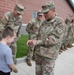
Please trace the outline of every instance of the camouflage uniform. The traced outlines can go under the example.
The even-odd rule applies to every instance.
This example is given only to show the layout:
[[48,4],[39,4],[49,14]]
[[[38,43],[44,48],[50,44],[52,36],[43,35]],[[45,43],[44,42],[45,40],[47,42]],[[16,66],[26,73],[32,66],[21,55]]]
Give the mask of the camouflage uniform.
[[[19,38],[21,35],[20,36],[20,31],[22,24],[22,16],[20,15],[15,18],[13,14],[13,12],[7,12],[7,14],[6,12],[1,20],[0,25],[4,27],[2,28],[7,28],[5,27],[9,26],[15,30],[17,37],[14,41],[15,42],[11,43],[10,48],[11,46],[13,57],[14,64],[16,60],[15,61],[16,57],[17,47],[17,44],[16,43]],[[17,4],[15,8],[16,8],[17,12],[21,14],[23,12],[24,8],[22,7],[21,9],[21,5],[19,4]],[[22,9],[22,11],[20,10]]]
[[[66,26],[64,22],[60,17],[56,16],[54,18],[48,21],[44,21],[41,25],[39,29],[39,32],[37,36],[37,46],[35,46],[35,50],[36,56],[35,55],[36,60],[35,58],[36,64],[36,75],[54,75],[53,70],[55,64],[55,60],[57,59],[60,47],[61,47],[62,42],[65,35],[64,33],[65,31]],[[43,11],[48,10],[45,12],[49,11],[49,9],[53,7],[53,5],[50,1],[48,5],[48,2],[46,5],[42,6]]]
[[74,33],[73,35],[74,30],[74,26],[68,18],[67,20],[69,21],[66,22],[67,28],[67,34],[66,39],[65,46],[70,48],[71,47],[73,46],[71,45],[73,42]]
[[2,32],[4,29],[5,28],[1,25],[3,24],[0,24],[0,41],[2,38]]
[[73,34],[72,41],[72,45],[74,42],[74,23],[73,25]]
[[68,39],[68,43],[72,44],[73,43],[74,33],[74,24],[72,23],[70,23],[68,33],[67,35]]
[[68,41],[67,42],[71,44],[71,40],[73,37],[73,31],[74,27],[71,23],[69,26],[67,37]]
[[72,43],[74,43],[74,17],[73,15],[72,24],[73,28],[73,32]]
[[[38,20],[37,18],[33,18],[28,24],[26,28],[26,32],[27,31],[29,35],[29,39],[36,39],[36,35],[38,34],[38,30],[42,22],[42,20]],[[27,55],[27,59],[31,59],[34,54],[35,56],[34,51],[34,46],[30,45],[32,46],[29,46],[28,54]]]
[[63,41],[63,42],[60,49],[60,53],[63,51],[67,50],[67,46],[66,48],[68,39],[67,37],[69,26],[69,24],[66,24],[71,22],[67,19],[65,21],[66,25],[66,29],[65,34]]

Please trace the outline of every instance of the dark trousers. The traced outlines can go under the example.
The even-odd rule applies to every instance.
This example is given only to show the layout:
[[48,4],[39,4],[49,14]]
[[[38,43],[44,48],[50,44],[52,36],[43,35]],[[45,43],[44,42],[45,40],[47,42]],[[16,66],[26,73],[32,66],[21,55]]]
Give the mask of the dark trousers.
[[5,73],[5,72],[0,71],[0,75],[10,75],[10,72]]

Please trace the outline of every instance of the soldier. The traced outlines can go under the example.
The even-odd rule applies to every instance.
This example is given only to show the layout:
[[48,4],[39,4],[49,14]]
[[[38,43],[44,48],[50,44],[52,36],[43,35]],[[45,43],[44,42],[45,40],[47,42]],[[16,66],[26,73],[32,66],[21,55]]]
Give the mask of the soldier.
[[73,32],[72,43],[74,43],[74,15],[72,21],[73,26],[72,24],[73,28]]
[[64,47],[68,48],[66,47],[70,48],[73,47],[72,44],[73,35],[74,27],[71,20],[73,20],[68,18],[67,18],[65,22],[66,22],[67,28],[67,33],[66,40],[64,44]]
[[59,54],[60,53],[61,53],[66,50],[67,50],[67,45],[68,37],[67,37],[69,25],[70,24],[70,20],[68,19],[65,20],[67,31],[66,29],[66,34],[63,40],[63,42],[61,46]]
[[72,23],[73,19],[71,18],[74,16],[69,15],[69,19],[68,17],[65,21],[67,27],[67,31],[66,36],[61,47],[60,53],[63,51],[67,50],[67,46],[69,48],[73,47],[72,42],[73,44],[73,40],[74,36],[73,38],[74,34],[73,36],[74,29],[74,25]]
[[20,29],[22,25],[22,18],[21,14],[23,14],[25,9],[25,7],[21,4],[16,4],[16,5],[13,12],[9,12],[5,13],[0,22],[0,26],[3,28],[7,28],[5,27],[9,26],[15,30],[17,37],[15,40],[10,46],[12,50],[13,58],[14,63],[16,64],[16,58],[17,46],[16,42],[20,36]]
[[64,34],[66,27],[65,23],[64,22],[61,18],[56,15],[54,2],[52,1],[49,2],[42,6],[42,10],[45,18],[45,22],[44,20],[40,27],[38,32],[37,39],[38,40],[28,40],[27,44],[28,46],[33,45],[35,46],[35,54],[36,52],[35,56],[36,68],[36,75],[54,75],[53,70],[55,64],[55,60],[57,59],[59,52],[59,50],[60,48],[65,34]]
[[[26,32],[27,31],[29,35],[29,39],[36,39],[36,35],[38,34],[38,30],[42,22],[42,18],[43,14],[40,9],[37,13],[37,17],[32,19],[28,24],[26,28]],[[30,61],[33,57],[33,61],[35,58],[34,57],[35,53],[34,55],[35,51],[34,53],[35,49],[34,51],[34,46],[31,45],[29,48],[26,60],[26,62],[29,66],[33,66],[32,65]]]
[[68,40],[67,43],[67,47],[69,47],[69,48],[73,47],[72,42],[73,44],[74,32],[74,21],[73,23],[74,20],[72,19],[69,25],[68,33],[67,36]]

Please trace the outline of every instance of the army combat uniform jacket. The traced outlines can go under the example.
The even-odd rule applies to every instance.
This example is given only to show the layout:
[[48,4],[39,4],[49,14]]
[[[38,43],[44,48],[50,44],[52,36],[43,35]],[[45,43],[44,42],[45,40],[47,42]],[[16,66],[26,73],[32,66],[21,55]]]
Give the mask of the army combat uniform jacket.
[[40,26],[38,35],[37,36],[38,42],[37,40],[36,54],[40,55],[40,56],[48,58],[55,59],[57,58],[59,51],[59,47],[60,49],[63,39],[64,35],[65,36],[64,32],[65,33],[66,26],[63,20],[57,16],[55,16],[55,18],[49,21],[44,21],[41,26]]
[[12,12],[7,12],[7,14],[6,12],[0,22],[0,26],[5,28],[5,27],[9,26],[14,29],[17,35],[18,38],[20,35],[20,30],[22,23],[22,16],[19,16],[16,18],[15,19],[12,13]]
[[36,19],[38,18],[33,18],[30,22],[29,20],[28,26],[27,24],[26,31],[27,31],[29,35],[29,39],[35,39],[37,34],[38,34],[38,30],[42,22],[43,21]]

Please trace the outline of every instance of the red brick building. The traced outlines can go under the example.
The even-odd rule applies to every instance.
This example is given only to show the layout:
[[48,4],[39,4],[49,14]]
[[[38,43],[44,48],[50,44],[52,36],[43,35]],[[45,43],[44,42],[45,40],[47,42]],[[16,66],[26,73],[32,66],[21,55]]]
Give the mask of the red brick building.
[[[29,23],[27,22],[32,18],[33,14],[33,12],[35,12],[40,9],[41,9],[41,6],[50,0],[0,0],[0,18],[3,16],[5,12],[9,11],[13,11],[13,9],[16,3],[20,3],[24,5],[27,9],[23,15],[22,14],[23,18],[23,22],[25,23]],[[56,11],[60,17],[61,16],[64,20],[68,15],[69,14],[74,14],[73,10],[72,10],[67,2],[67,0],[54,0],[56,8]]]

